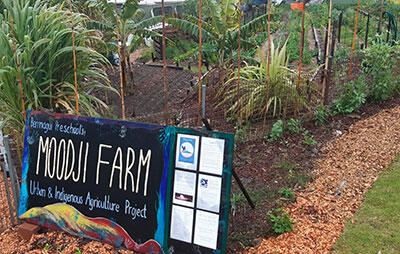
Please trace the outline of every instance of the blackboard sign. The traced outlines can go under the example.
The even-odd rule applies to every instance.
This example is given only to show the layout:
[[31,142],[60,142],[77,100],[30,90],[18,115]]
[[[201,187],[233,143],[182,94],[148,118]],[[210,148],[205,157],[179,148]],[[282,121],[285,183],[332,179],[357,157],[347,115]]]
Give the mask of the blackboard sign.
[[[26,123],[21,193],[19,212],[20,219],[54,229],[63,230],[71,234],[101,241],[116,246],[143,253],[181,253],[180,248],[190,245],[201,253],[224,252],[226,240],[233,139],[233,135],[211,132],[203,132],[165,126],[32,111],[28,114]],[[206,233],[199,224],[210,220],[214,222],[212,244],[207,244]],[[183,237],[176,226],[181,222],[191,224],[191,238]],[[192,220],[179,221],[190,207],[193,214]],[[213,200],[209,202],[210,195],[218,193],[218,204]],[[213,153],[219,156],[209,157]]]

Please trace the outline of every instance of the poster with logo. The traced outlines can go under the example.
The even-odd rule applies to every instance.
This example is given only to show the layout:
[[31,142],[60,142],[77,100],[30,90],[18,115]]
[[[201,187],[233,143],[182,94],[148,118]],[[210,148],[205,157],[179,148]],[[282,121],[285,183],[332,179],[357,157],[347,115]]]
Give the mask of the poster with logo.
[[178,148],[176,154],[176,159],[175,166],[178,168],[192,170],[196,170],[197,168],[198,153],[199,141],[199,137],[197,136],[192,135],[178,134],[177,137],[177,146]]

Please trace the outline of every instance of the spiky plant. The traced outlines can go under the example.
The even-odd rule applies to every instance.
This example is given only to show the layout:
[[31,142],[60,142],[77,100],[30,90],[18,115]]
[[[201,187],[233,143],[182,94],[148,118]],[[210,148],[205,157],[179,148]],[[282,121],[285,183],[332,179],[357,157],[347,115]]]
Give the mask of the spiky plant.
[[[4,126],[12,130],[17,136],[21,137],[25,121],[22,111],[22,102],[18,82],[19,80],[13,47],[14,40],[16,45],[25,103],[25,108],[33,110],[47,110],[59,112],[75,113],[75,93],[70,14],[59,8],[43,5],[40,0],[34,1],[30,0],[1,0],[7,9],[0,15],[0,114]],[[109,63],[104,57],[87,46],[90,41],[99,39],[92,30],[85,30],[85,19],[79,14],[74,14],[77,64],[77,72],[79,84],[79,103],[81,115],[98,116],[98,110],[108,108],[105,103],[88,92],[94,88],[111,89],[103,67]],[[13,23],[14,37],[11,29]]]
[[[304,81],[300,82],[300,88],[296,90],[297,80],[297,72],[288,68],[288,57],[286,54],[286,41],[282,47],[276,47],[272,41],[271,44],[270,75],[269,97],[266,103],[267,91],[267,61],[259,48],[258,53],[261,60],[260,65],[247,65],[241,68],[240,73],[240,82],[239,91],[237,85],[238,80],[237,69],[231,71],[230,77],[221,89],[217,95],[224,98],[218,106],[227,105],[227,114],[237,114],[238,107],[240,111],[240,117],[244,120],[261,117],[266,112],[274,116],[281,116],[285,110],[292,107],[297,100],[301,107],[307,107],[307,102],[302,93],[304,86]],[[307,74],[303,76],[303,81],[306,77]]]

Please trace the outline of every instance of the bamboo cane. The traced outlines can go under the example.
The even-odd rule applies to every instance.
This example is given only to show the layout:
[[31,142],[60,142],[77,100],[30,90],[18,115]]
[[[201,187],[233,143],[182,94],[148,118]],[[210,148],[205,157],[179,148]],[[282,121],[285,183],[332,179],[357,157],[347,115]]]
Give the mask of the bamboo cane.
[[347,79],[349,80],[350,78],[351,71],[352,67],[352,63],[354,54],[355,44],[357,29],[358,21],[360,6],[360,0],[358,0],[356,16],[355,25],[354,33],[353,38],[352,49],[350,59],[350,61],[348,75]]
[[267,58],[267,83],[266,100],[265,109],[263,126],[265,127],[267,122],[268,104],[269,98],[270,79],[270,61],[271,47],[271,43],[270,24],[270,11],[271,7],[270,2],[272,0],[268,0],[268,26],[267,30],[268,36]]
[[[298,90],[300,84],[302,67],[302,59],[304,43],[304,22],[305,16],[306,0],[303,0],[302,18],[302,22],[301,27],[302,25],[301,32],[301,38],[300,53],[299,60],[298,77],[298,81],[296,86],[296,90]],[[295,120],[297,116],[298,104],[298,99],[296,95],[295,109],[294,112],[294,118]]]
[[326,76],[328,71],[329,65],[330,47],[331,35],[332,37],[331,29],[331,25],[332,7],[332,0],[330,0],[329,3],[328,29],[327,34],[328,32],[326,49],[325,60],[325,69],[323,82],[322,87],[323,104],[325,105],[326,103],[326,88],[327,78]]
[[198,66],[199,70],[198,71],[198,92],[199,96],[198,105],[198,125],[202,124],[201,123],[201,113],[202,109],[201,105],[202,99],[202,92],[201,94],[202,88],[202,79],[201,81],[202,73],[201,69],[202,65],[202,0],[199,0],[199,62]]
[[169,121],[168,102],[167,80],[167,72],[166,53],[166,49],[165,30],[165,9],[164,0],[162,0],[162,43],[163,63],[163,75],[164,95],[164,116],[165,124],[168,125]]
[[71,0],[69,0],[70,10],[71,15],[71,19],[72,43],[73,57],[74,73],[75,91],[76,110],[76,113],[79,117],[79,97],[78,88],[77,73],[76,54],[75,43],[74,26],[73,17],[72,4]]
[[122,114],[122,119],[125,120],[125,111],[124,92],[123,80],[122,65],[122,61],[124,61],[121,52],[121,48],[119,43],[120,43],[119,24],[118,14],[117,5],[117,1],[115,0],[115,9],[116,25],[117,43],[118,52],[119,58],[119,66],[120,78],[121,96]]

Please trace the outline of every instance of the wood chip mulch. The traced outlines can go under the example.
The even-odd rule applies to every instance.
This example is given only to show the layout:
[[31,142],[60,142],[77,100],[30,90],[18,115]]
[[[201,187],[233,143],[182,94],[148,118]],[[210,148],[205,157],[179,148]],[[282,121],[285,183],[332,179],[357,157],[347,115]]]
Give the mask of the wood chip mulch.
[[400,152],[400,106],[392,109],[386,109],[367,119],[359,121],[350,127],[348,131],[330,143],[322,150],[324,156],[318,160],[314,180],[303,192],[298,194],[296,202],[288,206],[286,210],[296,223],[294,231],[275,237],[265,238],[259,246],[247,250],[247,254],[260,253],[329,253],[335,243],[340,236],[347,220],[352,216],[364,199],[365,194],[383,170],[387,169]]

